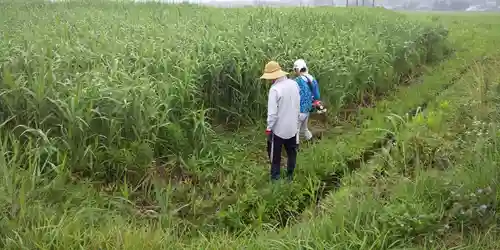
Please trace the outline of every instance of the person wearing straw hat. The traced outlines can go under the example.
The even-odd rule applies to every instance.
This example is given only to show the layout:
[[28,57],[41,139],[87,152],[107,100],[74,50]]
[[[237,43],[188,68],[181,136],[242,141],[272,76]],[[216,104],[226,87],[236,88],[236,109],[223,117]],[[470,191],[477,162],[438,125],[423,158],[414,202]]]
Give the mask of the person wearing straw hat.
[[259,78],[270,80],[272,85],[269,91],[268,102],[268,109],[266,135],[268,136],[267,148],[268,156],[271,162],[271,180],[277,180],[280,176],[281,151],[284,145],[287,155],[287,176],[289,181],[293,180],[293,175],[296,164],[297,148],[297,142],[296,138],[298,129],[298,119],[300,111],[300,98],[299,89],[297,83],[287,77],[288,73],[283,71],[278,63],[274,61],[270,61],[265,66],[263,75]]

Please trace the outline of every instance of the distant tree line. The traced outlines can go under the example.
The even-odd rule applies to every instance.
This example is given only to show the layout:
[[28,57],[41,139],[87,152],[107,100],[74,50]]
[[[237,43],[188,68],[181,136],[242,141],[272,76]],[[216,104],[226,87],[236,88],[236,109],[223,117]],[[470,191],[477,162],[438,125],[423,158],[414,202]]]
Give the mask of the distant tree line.
[[461,11],[465,10],[474,5],[484,6],[485,9],[494,8],[491,4],[496,5],[496,7],[500,6],[500,0],[489,1],[487,0],[478,1],[464,0],[435,0],[426,4],[422,4],[422,1],[412,0],[410,1],[406,1],[400,8],[411,10],[422,9],[424,6],[433,10],[438,10]]
[[461,0],[448,1],[444,0],[436,0],[438,1],[434,1],[433,8],[435,10],[455,10],[453,11],[466,10],[469,6],[470,8],[471,3],[469,1]]

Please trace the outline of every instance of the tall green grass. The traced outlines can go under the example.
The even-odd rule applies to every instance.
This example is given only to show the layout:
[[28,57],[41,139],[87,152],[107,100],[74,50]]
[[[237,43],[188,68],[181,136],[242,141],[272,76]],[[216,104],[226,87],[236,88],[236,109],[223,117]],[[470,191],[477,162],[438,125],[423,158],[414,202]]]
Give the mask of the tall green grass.
[[[267,186],[267,167],[258,161],[259,142],[231,143],[212,131],[213,124],[231,128],[247,125],[259,127],[265,116],[266,86],[257,79],[266,61],[275,58],[288,70],[294,59],[305,58],[320,81],[323,97],[334,113],[343,107],[368,102],[397,85],[424,64],[439,61],[447,51],[446,30],[428,22],[412,20],[403,15],[380,9],[325,8],[283,9],[220,9],[152,4],[137,5],[86,1],[59,4],[0,2],[0,94],[0,235],[0,247],[7,249],[49,248],[54,249],[145,248],[168,249],[190,248],[231,249],[251,246],[255,248],[336,247],[348,249],[429,244],[427,236],[435,236],[431,229],[445,225],[434,222],[437,217],[447,218],[455,213],[435,213],[442,203],[441,198],[462,183],[467,183],[466,191],[491,184],[490,177],[495,175],[497,145],[486,143],[497,139],[492,128],[487,135],[459,138],[477,151],[456,147],[457,140],[447,132],[473,132],[473,114],[482,114],[477,107],[459,106],[480,99],[462,90],[449,95],[459,107],[449,112],[438,112],[439,123],[410,124],[401,134],[400,150],[370,166],[369,170],[391,170],[390,178],[374,181],[372,174],[358,182],[348,182],[342,192],[325,199],[318,209],[304,200],[315,196],[319,178],[329,170],[344,169],[345,156],[357,156],[345,151],[352,148],[358,150],[371,139],[354,135],[361,129],[344,134],[341,141],[336,137],[308,150],[299,161],[300,176],[293,185]],[[498,39],[492,40],[497,22],[481,17],[470,23],[450,20],[455,46],[479,53],[494,51]],[[430,215],[423,228],[413,231],[392,223],[395,219],[413,223],[414,213]],[[456,172],[434,171],[432,159],[447,157],[458,166]],[[459,221],[473,228],[477,216],[453,220],[457,229]],[[409,165],[404,158],[422,154],[422,165]],[[390,210],[380,198],[388,188],[392,193]],[[402,101],[384,102],[388,110],[399,110]],[[200,230],[201,240],[185,238],[192,229]],[[413,102],[424,95],[425,85],[409,98]],[[281,230],[275,228],[287,225],[291,221],[303,223]],[[482,117],[496,123],[494,113],[486,113]],[[408,183],[407,168],[418,177]],[[404,212],[408,204],[414,208],[407,217]],[[426,192],[429,184],[436,184],[432,193]],[[483,152],[486,157],[473,158],[477,152]],[[479,72],[471,82],[481,82]],[[436,150],[443,145],[456,150]],[[445,177],[452,185],[438,182]],[[384,119],[377,116],[371,126]],[[471,84],[473,90],[483,84]],[[230,134],[238,140],[241,134]],[[228,231],[241,232],[242,237]]]
[[[228,233],[209,235],[183,241],[179,237],[184,228],[170,219],[171,214],[162,210],[158,213],[152,208],[133,210],[127,205],[125,189],[121,197],[110,197],[81,182],[68,183],[65,175],[47,182],[35,169],[38,153],[25,153],[20,148],[24,145],[13,135],[0,135],[4,139],[0,145],[0,175],[4,183],[0,186],[1,210],[5,216],[0,217],[0,246],[5,249],[26,249],[35,248],[68,249],[78,248],[93,249],[138,249],[142,248],[163,249],[284,249],[309,248],[374,249],[399,248],[408,249],[466,247],[470,249],[494,249],[497,240],[498,180],[498,124],[500,120],[497,111],[500,100],[498,96],[498,74],[494,74],[498,61],[486,66],[477,66],[458,83],[440,95],[437,100],[431,103],[428,111],[412,121],[404,121],[401,127],[393,129],[398,139],[392,150],[383,152],[370,161],[363,164],[359,173],[345,178],[345,186],[337,193],[333,193],[326,197],[318,207],[309,209],[299,224],[272,232],[262,231],[241,236]],[[452,163],[444,169],[428,160],[445,157]],[[168,203],[169,189],[155,193],[163,203]],[[24,170],[20,165],[24,157],[28,157],[34,163]],[[413,165],[408,164],[407,158],[414,158],[417,152],[423,160]],[[481,242],[475,238],[489,237],[492,242]],[[448,149],[439,154],[426,153],[438,149]],[[406,168],[411,175],[403,175]],[[162,209],[168,207],[161,203]]]
[[[312,166],[310,174],[284,189],[273,189],[263,185],[267,180],[267,170],[250,151],[259,146],[258,141],[245,145],[229,143],[212,129],[215,124],[228,129],[245,126],[258,127],[265,120],[267,86],[258,79],[264,64],[271,59],[278,61],[289,70],[294,59],[305,58],[320,82],[323,98],[333,114],[347,106],[372,104],[376,98],[394,88],[409,76],[416,74],[421,66],[441,60],[448,51],[447,30],[430,22],[414,21],[401,14],[379,9],[317,9],[313,8],[267,9],[219,9],[191,6],[171,6],[156,4],[133,4],[87,1],[55,4],[41,3],[1,3],[0,78],[0,133],[3,143],[6,172],[14,176],[11,187],[6,199],[20,199],[19,204],[26,204],[23,197],[14,191],[16,185],[27,185],[36,194],[35,187],[44,186],[51,190],[46,202],[51,204],[61,202],[53,187],[69,181],[79,183],[92,182],[96,189],[84,194],[96,197],[113,192],[122,198],[102,198],[99,203],[119,212],[110,217],[121,218],[120,214],[138,210],[138,225],[146,221],[162,228],[197,229],[208,231],[259,229],[272,224],[283,226],[300,214],[316,191],[318,176],[327,172]],[[313,155],[309,159],[340,165],[344,164],[343,155],[333,155],[325,151]],[[77,224],[98,223],[85,218]],[[66,213],[65,205],[53,207]],[[46,212],[41,202],[34,205]],[[27,215],[26,220],[31,221],[35,215]],[[346,137],[342,144],[353,143]],[[31,172],[31,183],[25,180]]]
[[352,103],[360,103],[388,90],[399,83],[401,78],[429,60],[437,61],[446,50],[444,43],[446,31],[425,23],[408,20],[404,15],[377,9],[219,9],[191,6],[171,6],[156,4],[131,4],[91,1],[86,3],[2,3],[1,80],[2,97],[0,105],[6,128],[24,141],[38,144],[45,152],[45,162],[70,168],[72,172],[99,180],[114,181],[128,174],[130,181],[140,179],[153,165],[175,162],[178,166],[189,159],[208,158],[207,165],[220,160],[220,153],[211,139],[214,135],[210,124],[223,124],[230,127],[261,123],[265,115],[267,86],[257,79],[263,66],[270,59],[278,60],[288,70],[294,59],[305,58],[320,81],[324,100],[335,110]]

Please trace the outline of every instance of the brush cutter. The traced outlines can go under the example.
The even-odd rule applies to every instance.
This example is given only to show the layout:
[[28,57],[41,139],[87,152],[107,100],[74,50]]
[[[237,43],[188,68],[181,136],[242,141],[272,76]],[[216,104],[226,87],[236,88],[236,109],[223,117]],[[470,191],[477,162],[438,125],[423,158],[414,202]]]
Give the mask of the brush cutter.
[[321,101],[317,100],[315,102],[314,100],[312,107],[313,105],[313,109],[312,112],[314,112],[318,114],[321,114],[326,113],[327,109],[324,106]]

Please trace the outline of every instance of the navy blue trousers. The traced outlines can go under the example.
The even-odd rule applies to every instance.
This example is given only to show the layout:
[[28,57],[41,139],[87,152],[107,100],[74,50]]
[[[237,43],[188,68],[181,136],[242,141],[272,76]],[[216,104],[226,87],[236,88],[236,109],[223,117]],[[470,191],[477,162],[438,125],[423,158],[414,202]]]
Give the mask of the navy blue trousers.
[[284,139],[272,133],[268,138],[267,144],[267,148],[268,156],[271,162],[271,168],[270,172],[271,176],[271,180],[278,180],[280,177],[281,154],[283,145],[286,151],[288,160],[287,161],[287,176],[289,180],[292,180],[295,167],[296,167],[297,147],[296,135],[288,139]]

